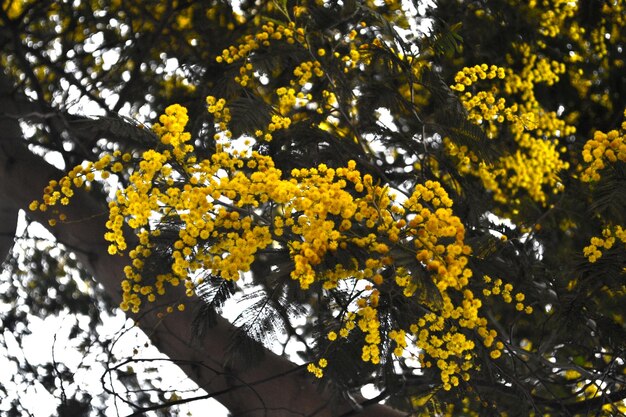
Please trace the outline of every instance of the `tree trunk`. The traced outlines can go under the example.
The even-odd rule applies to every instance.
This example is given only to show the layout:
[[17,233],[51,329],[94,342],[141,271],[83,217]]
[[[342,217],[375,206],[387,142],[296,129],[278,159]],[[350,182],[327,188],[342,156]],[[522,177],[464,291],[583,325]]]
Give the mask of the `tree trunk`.
[[[315,380],[305,371],[284,358],[264,348],[264,358],[255,366],[244,369],[233,369],[226,366],[227,350],[235,327],[222,317],[201,339],[192,337],[193,307],[160,316],[166,305],[177,305],[183,298],[188,305],[200,303],[199,299],[186,297],[183,291],[173,288],[157,300],[162,308],[147,309],[133,318],[160,351],[179,364],[188,376],[209,393],[220,393],[214,397],[237,416],[310,416],[322,417],[346,414],[377,417],[399,416],[404,414],[381,405],[374,405],[356,410],[347,400],[331,401],[330,393],[320,390]],[[27,211],[31,200],[40,199],[44,188],[50,179],[59,179],[63,173],[45,162],[43,158],[30,151],[24,144],[18,118],[28,116],[28,102],[22,97],[11,96],[6,86],[0,89],[0,130],[0,221],[6,219],[0,231],[0,256],[6,255],[12,241],[18,207]],[[120,283],[124,276],[123,267],[129,263],[126,256],[109,256],[104,236],[107,215],[105,202],[95,194],[77,192],[71,204],[62,208],[69,220],[49,229],[58,241],[74,251],[115,302],[121,299]],[[28,215],[47,226],[47,213],[36,212]]]

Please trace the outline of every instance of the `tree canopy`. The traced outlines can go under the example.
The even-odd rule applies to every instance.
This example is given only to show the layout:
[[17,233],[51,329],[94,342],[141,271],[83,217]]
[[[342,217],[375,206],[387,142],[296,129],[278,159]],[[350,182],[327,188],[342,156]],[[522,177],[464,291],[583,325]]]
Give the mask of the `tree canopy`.
[[[75,326],[83,351],[96,344],[105,353],[112,342],[98,336],[100,315],[120,307],[207,395],[195,396],[166,391],[153,381],[139,379],[127,368],[141,359],[110,358],[105,373],[127,387],[124,395],[109,389],[95,396],[74,386],[71,396],[63,390],[71,369],[54,361],[35,369],[7,352],[23,373],[12,384],[39,382],[59,399],[59,415],[110,415],[105,398],[122,398],[136,412],[175,413],[177,404],[213,396],[237,416],[347,415],[606,416],[626,413],[626,76],[626,4],[620,0],[357,1],[292,0],[223,1],[3,0],[0,12],[0,256],[4,257],[2,331],[21,341],[31,317],[65,314],[87,317],[89,326]],[[19,210],[54,233],[53,242],[15,236]],[[232,323],[222,318],[224,304],[237,299],[238,315]],[[29,408],[15,399],[5,411],[17,414]],[[364,398],[364,386],[373,386],[378,394]]]

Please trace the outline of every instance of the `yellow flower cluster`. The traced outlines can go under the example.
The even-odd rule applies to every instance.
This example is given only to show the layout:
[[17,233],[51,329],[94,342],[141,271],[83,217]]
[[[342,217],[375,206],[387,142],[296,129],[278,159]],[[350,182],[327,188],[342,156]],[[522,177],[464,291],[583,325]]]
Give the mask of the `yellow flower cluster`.
[[[112,0],[107,5],[111,11],[115,10],[123,16],[132,16],[133,18],[129,20],[133,33],[150,33],[155,31],[158,22],[167,17],[174,17],[167,13],[173,13],[168,6],[161,2],[153,2],[141,5],[136,3],[123,2],[120,0]],[[190,16],[192,12],[188,10],[183,10],[183,7],[175,7],[182,17],[180,21],[177,17],[175,26],[178,30],[178,24],[185,24],[185,15]]]
[[257,31],[254,35],[246,35],[242,41],[238,46],[232,46],[223,50],[221,55],[216,58],[217,63],[224,62],[230,64],[248,57],[253,52],[261,47],[269,47],[272,40],[283,40],[290,44],[294,44],[296,41],[300,42],[304,42],[304,30],[301,28],[295,28],[295,23],[291,22],[286,26],[279,24],[278,25],[272,21],[268,21],[261,26],[261,30]]
[[520,94],[523,103],[527,103],[534,108],[538,108],[534,93],[534,87],[536,84],[543,83],[550,86],[559,81],[560,75],[564,73],[566,69],[564,64],[541,56],[533,49],[533,46],[527,43],[521,43],[514,46],[519,56],[523,67],[518,74],[509,69],[505,78],[507,82],[503,90],[508,94]]
[[[444,318],[434,313],[428,313],[415,324],[411,325],[410,331],[416,341],[415,345],[424,352],[426,358],[432,358],[435,362],[440,371],[444,390],[449,390],[459,385],[461,379],[466,381],[470,379],[469,371],[473,366],[473,356],[474,342],[470,340],[461,332],[446,331],[447,322]],[[432,366],[431,360],[427,360],[422,363],[426,367]]]
[[192,20],[193,18],[193,7],[187,7],[179,10],[176,16],[176,29],[181,30],[188,30],[193,28]]
[[609,33],[610,37],[603,36],[603,41],[612,44],[618,43],[621,35],[623,35],[622,29],[626,26],[626,4],[622,1],[617,1],[613,2],[607,2],[602,5],[602,16],[601,20],[602,26],[609,29],[604,33]]
[[[338,129],[334,122],[338,113],[335,108],[336,100],[335,93],[325,88],[317,89],[313,86],[325,75],[325,68],[333,68],[346,73],[369,64],[369,50],[373,45],[358,38],[359,33],[368,25],[364,22],[360,22],[347,28],[344,33],[338,33],[334,39],[335,45],[326,45],[327,40],[323,40],[314,52],[308,43],[317,43],[318,34],[310,34],[305,32],[306,25],[299,23],[306,22],[304,15],[308,13],[306,3],[293,7],[293,14],[271,2],[265,6],[270,10],[277,11],[284,15],[289,21],[284,23],[274,20],[258,22],[252,33],[245,35],[235,44],[224,49],[216,59],[217,63],[234,64],[241,62],[238,73],[233,79],[243,87],[263,89],[261,96],[276,112],[268,126],[255,126],[255,130],[247,133],[265,141],[271,141],[275,135],[275,131],[288,128],[293,122],[300,122],[311,116],[310,111],[314,110],[319,114],[327,113],[329,118],[320,122],[319,127],[342,136],[349,134],[350,129]],[[254,64],[264,60],[258,58],[264,54],[272,54],[272,48],[286,44],[292,49],[298,49],[303,53],[310,55],[310,59],[301,61],[294,68],[284,68],[293,75],[288,84],[283,84],[272,91],[262,88],[267,83],[266,78],[276,74],[268,74],[266,69]],[[373,8],[380,7],[372,4]]]
[[181,106],[176,104],[170,106],[165,110],[165,114],[161,115],[159,119],[159,123],[154,124],[153,131],[159,136],[162,143],[163,144],[172,148],[171,152],[177,161],[182,161],[188,153],[193,152],[193,146],[185,143],[191,139],[191,135],[183,130],[188,122],[187,109]]
[[617,241],[621,241],[626,246],[626,229],[619,225],[611,227],[606,227],[602,232],[602,237],[592,237],[590,241],[590,245],[586,246],[583,251],[583,254],[588,258],[589,262],[594,263],[604,254],[601,252],[611,249]]
[[[133,157],[129,154],[122,155],[120,151],[116,151],[111,155],[107,154],[95,163],[91,162],[86,162],[73,168],[67,175],[59,180],[51,180],[44,190],[42,202],[32,201],[29,207],[32,210],[46,211],[48,207],[54,206],[58,204],[64,205],[68,205],[72,196],[74,195],[74,188],[83,188],[87,190],[91,190],[91,184],[96,178],[97,173],[102,180],[108,178],[110,171],[103,171],[110,167],[111,172],[121,172],[123,165],[119,162],[111,163],[115,160],[121,157],[123,161],[128,162]],[[66,220],[65,215],[60,213],[60,220]],[[53,218],[50,223],[56,222]]]
[[[285,116],[291,115],[295,111],[305,107],[314,97],[309,93],[305,93],[302,91],[295,92],[297,91],[293,88],[279,87],[276,91],[276,95],[278,99],[277,111],[280,115]],[[299,119],[297,114],[291,117],[295,120]],[[296,84],[293,79],[290,84],[294,85]]]
[[239,75],[234,80],[244,87],[249,86],[254,77],[252,64],[248,61],[254,52],[262,48],[270,47],[273,41],[278,41],[285,42],[290,45],[298,43],[306,47],[305,33],[303,28],[296,28],[295,22],[290,22],[286,25],[269,21],[262,25],[256,33],[246,35],[238,45],[232,45],[222,51],[221,55],[216,57],[217,63],[223,63],[232,64],[238,61],[244,61],[239,70]]
[[399,357],[403,355],[404,352],[407,347],[407,333],[403,330],[391,330],[389,333],[390,340],[394,341],[395,345],[394,354]]
[[271,48],[286,46],[292,49],[297,48],[303,53],[310,55],[311,60],[303,60],[293,68],[284,68],[293,75],[288,84],[276,87],[274,91],[264,90],[260,95],[275,111],[271,121],[267,126],[256,126],[254,132],[247,133],[265,141],[271,141],[276,131],[288,128],[292,122],[304,120],[312,107],[322,114],[322,105],[315,102],[311,91],[315,80],[324,76],[324,71],[319,58],[325,55],[325,49],[320,48],[321,53],[316,54],[310,51],[304,27],[299,27],[299,21],[305,21],[308,10],[306,3],[293,7],[293,14],[275,3],[265,3],[268,13],[280,12],[288,21],[283,23],[277,20],[256,21],[251,33],[244,36],[235,44],[223,50],[220,56],[216,57],[217,63],[233,64],[241,62],[238,75],[234,77],[235,81],[243,87],[264,89],[259,79],[274,76],[268,73],[266,68],[255,66],[255,62],[262,61],[259,56],[272,53]]
[[513,287],[511,283],[504,284],[500,278],[494,280],[486,274],[483,278],[486,284],[492,284],[491,288],[483,288],[483,295],[487,296],[494,295],[500,295],[506,303],[512,303],[514,299],[516,302],[515,307],[517,311],[523,311],[527,314],[531,314],[533,311],[532,307],[524,305],[525,296],[523,293],[519,292],[512,296]]
[[2,4],[2,10],[5,11],[9,19],[16,19],[20,16],[24,9],[24,6],[29,2],[25,0],[4,0]]
[[213,96],[209,96],[206,98],[207,108],[208,112],[213,115],[215,125],[217,132],[214,137],[214,140],[219,141],[223,139],[229,139],[232,137],[232,133],[229,128],[228,125],[231,119],[230,109],[226,105],[226,100],[222,98],[218,99]]
[[[220,151],[230,146],[229,141],[232,137],[232,133],[228,125],[231,119],[230,109],[226,105],[226,100],[223,98],[218,99],[209,95],[206,99],[209,113],[214,116],[215,127],[217,132],[214,137],[218,145],[218,150]],[[256,137],[269,142],[273,139],[272,133],[281,129],[286,129],[291,125],[292,121],[290,117],[279,114],[273,114],[270,121],[263,131],[259,129],[253,133]],[[290,89],[280,88],[278,93],[288,97],[284,101],[290,101],[290,95],[296,91]],[[282,99],[279,110],[282,110]],[[246,141],[245,146],[249,145],[249,141]],[[297,97],[294,97],[293,103],[295,103]],[[286,108],[289,104],[285,104]],[[286,113],[289,110],[285,109]],[[300,93],[298,97],[302,96]]]
[[[532,199],[544,205],[548,202],[544,188],[546,185],[553,188],[555,193],[561,191],[563,186],[559,181],[558,173],[568,168],[569,164],[561,160],[559,151],[555,148],[557,143],[529,137],[523,147],[512,155],[501,158],[501,169],[497,175],[505,186],[509,194],[515,195],[519,189],[525,189]],[[496,201],[505,202],[507,198],[506,194],[497,188],[493,196]]]
[[[255,152],[218,150],[209,158],[198,161],[185,128],[188,119],[185,107],[172,104],[154,127],[162,145],[135,157],[117,151],[92,164],[78,166],[66,177],[47,186],[43,203],[33,202],[30,208],[42,210],[57,204],[67,204],[75,188],[85,186],[96,178],[122,172],[133,164],[127,186],[118,190],[109,205],[106,239],[111,255],[128,249],[123,230],[125,224],[134,230],[137,244],[128,252],[131,261],[124,271],[122,309],[138,312],[144,301],[153,302],[171,286],[185,285],[188,296],[193,295],[198,273],[210,273],[233,281],[249,270],[259,253],[268,248],[287,251],[292,264],[291,277],[306,291],[314,282],[320,282],[325,290],[335,289],[344,281],[363,281],[366,288],[339,320],[341,324],[340,331],[327,334],[330,341],[346,337],[353,331],[359,331],[362,338],[362,360],[377,365],[381,360],[382,345],[388,337],[395,342],[394,354],[401,356],[413,345],[421,349],[425,366],[434,362],[440,370],[444,388],[449,389],[470,376],[474,345],[465,333],[473,331],[493,336],[495,332],[486,330],[486,320],[479,316],[480,302],[467,287],[472,274],[466,265],[471,250],[464,242],[465,228],[452,211],[452,201],[440,183],[431,181],[416,185],[410,197],[401,204],[394,204],[395,195],[386,187],[376,183],[370,174],[362,175],[352,160],[344,167],[331,168],[323,164],[313,168],[294,169],[286,178],[270,158]],[[383,336],[380,330],[379,300],[389,286],[384,280],[389,280],[398,295],[417,299],[425,308],[423,314],[410,328],[398,328]],[[159,256],[169,260],[170,271],[154,276],[144,275],[144,268],[152,255],[163,224],[177,224],[177,235],[164,254],[160,248]],[[208,109],[223,132],[229,131],[230,116],[225,100],[208,97]],[[326,361],[309,364],[309,370],[321,378]],[[185,309],[182,305],[166,307],[166,312]],[[258,210],[269,205],[274,208],[270,211]],[[438,294],[428,293],[428,286]]]
[[271,116],[271,120],[268,125],[266,130],[269,132],[264,134],[263,137],[266,141],[271,141],[273,137],[272,138],[272,134],[277,131],[283,129],[288,129],[292,122],[291,118],[287,116],[277,115],[279,114],[275,114]]
[[[590,99],[599,105],[612,111],[613,102],[608,91],[604,90],[589,92],[593,87],[605,83],[610,69],[624,67],[626,63],[620,53],[612,54],[608,52],[619,48],[618,44],[623,37],[623,29],[626,25],[626,6],[622,0],[613,2],[603,2],[598,8],[600,12],[591,27],[584,27],[574,21],[566,22],[565,26],[569,32],[569,36],[576,48],[571,52],[568,61],[572,63],[568,69],[571,83],[578,91],[581,98]],[[596,71],[587,71],[589,63],[593,63],[593,67],[601,69]]]
[[466,67],[457,73],[454,80],[455,84],[451,86],[451,89],[460,92],[464,92],[466,88],[477,82],[479,80],[492,79],[496,78],[503,79],[505,78],[505,69],[494,65],[489,66],[485,63],[480,65],[476,65],[472,67]]
[[[578,2],[567,0],[541,0],[541,16],[537,20],[541,26],[539,30],[542,35],[548,37],[556,37],[566,28],[565,21],[574,16],[578,9]],[[532,9],[537,8],[538,0],[531,0],[527,5]]]
[[[376,210],[379,214],[377,231],[387,238],[382,242],[376,242],[376,235],[368,237],[366,242],[361,239],[352,241],[358,245],[368,242],[370,254],[377,252],[384,256],[378,258],[371,256],[365,263],[365,268],[357,271],[346,271],[354,276],[367,278],[371,283],[369,288],[383,284],[386,267],[393,265],[396,271],[394,281],[405,297],[418,297],[433,313],[426,314],[407,329],[395,329],[388,335],[395,343],[394,355],[401,356],[408,348],[407,340],[411,340],[430,360],[423,360],[424,366],[431,366],[432,360],[440,370],[444,389],[450,389],[458,384],[461,379],[469,380],[469,370],[472,366],[474,344],[460,329],[475,330],[479,335],[485,331],[491,338],[495,337],[495,330],[487,331],[487,321],[478,314],[481,303],[467,287],[472,272],[465,267],[470,248],[463,244],[464,228],[457,217],[453,216],[451,208],[452,202],[439,183],[431,181],[416,186],[413,195],[399,207],[391,206],[388,200],[377,198]],[[347,317],[339,335],[345,338],[356,324],[363,334],[362,360],[377,364],[380,360],[380,319],[378,315],[379,290],[373,289],[357,301],[357,311]],[[410,266],[397,259],[393,249],[406,251],[409,247],[420,267],[429,274],[441,297],[441,305],[423,293],[424,284],[415,274],[410,272]],[[338,337],[334,331],[328,334],[329,341]],[[354,215],[355,219],[362,221],[368,218]],[[460,302],[454,300],[459,299],[450,293],[460,294]],[[370,228],[377,223],[369,223]]]
[[[515,204],[520,191],[525,191],[533,200],[544,205],[548,202],[547,191],[552,190],[555,194],[563,189],[557,174],[570,166],[561,159],[557,146],[557,139],[574,133],[575,129],[557,117],[556,113],[544,111],[535,98],[534,90],[537,83],[551,85],[558,81],[559,77],[565,70],[565,65],[532,55],[530,45],[523,44],[516,46],[524,66],[518,75],[511,69],[483,64],[465,68],[457,73],[452,89],[462,93],[461,101],[468,112],[468,120],[484,127],[489,138],[497,138],[505,127],[511,132],[517,148],[510,154],[502,157],[492,165],[483,164],[466,146],[458,146],[448,137],[444,142],[448,154],[456,159],[460,173],[476,175],[481,179],[486,189],[492,191],[495,201]],[[466,91],[480,81],[487,81],[491,86],[490,90]],[[506,97],[512,97],[519,101],[508,105]]]
[[368,54],[369,44],[366,43],[358,45],[355,39],[358,33],[356,29],[354,29],[345,37],[345,41],[349,47],[349,51],[343,55],[338,52],[334,52],[334,57],[340,59],[344,66],[343,71],[344,73],[348,73],[356,68],[361,64],[365,65],[369,65],[370,61]]
[[[342,326],[339,331],[339,336],[344,339],[347,338],[351,331],[356,328],[356,320],[355,322],[356,314],[353,312],[347,312],[344,317],[342,321]],[[333,341],[337,340],[338,334],[334,331],[330,331],[327,335],[328,340]],[[364,305],[365,305],[363,301],[359,301]]]
[[[581,181],[591,183],[600,181],[602,171],[608,168],[613,164],[621,162],[626,162],[626,121],[622,122],[620,130],[612,130],[607,133],[596,131],[593,138],[587,141],[584,146],[582,153],[583,160],[586,166],[582,167]],[[589,245],[583,249],[583,253],[592,264],[602,257],[604,251],[611,249],[618,240],[626,245],[626,229],[620,225],[607,225],[602,231],[602,237],[592,237]],[[626,109],[623,116],[626,117]]]
[[[604,133],[600,131],[596,131],[593,138],[585,143],[582,153],[583,159],[587,165],[584,169],[581,175],[581,180],[585,182],[597,182],[601,179],[600,171],[606,168],[607,162],[612,164],[618,161],[626,162],[626,122],[622,122],[621,131],[614,130]],[[623,115],[626,117],[626,110]]]
[[[465,145],[459,146],[447,136],[443,138],[444,146],[448,155],[456,159],[458,172],[464,175],[471,173],[473,168],[472,165],[479,162],[478,156]],[[497,184],[495,182],[487,189],[492,189],[497,188]]]
[[318,360],[317,364],[313,363],[309,363],[307,366],[307,370],[318,378],[322,378],[323,376],[323,369],[327,367],[328,361],[324,358],[322,358]]
[[[324,75],[324,71],[322,70],[321,65],[319,61],[304,61],[297,66],[293,71],[293,75],[298,78],[297,83],[302,87],[306,85],[310,81],[313,76],[320,78]],[[296,81],[292,81],[292,85],[295,85]]]
[[381,342],[380,331],[379,332],[380,323],[377,312],[379,297],[379,292],[375,290],[366,298],[361,298],[358,303],[359,307],[357,324],[359,328],[365,335],[361,358],[364,362],[370,362],[377,365],[380,361],[380,351],[379,346]]

